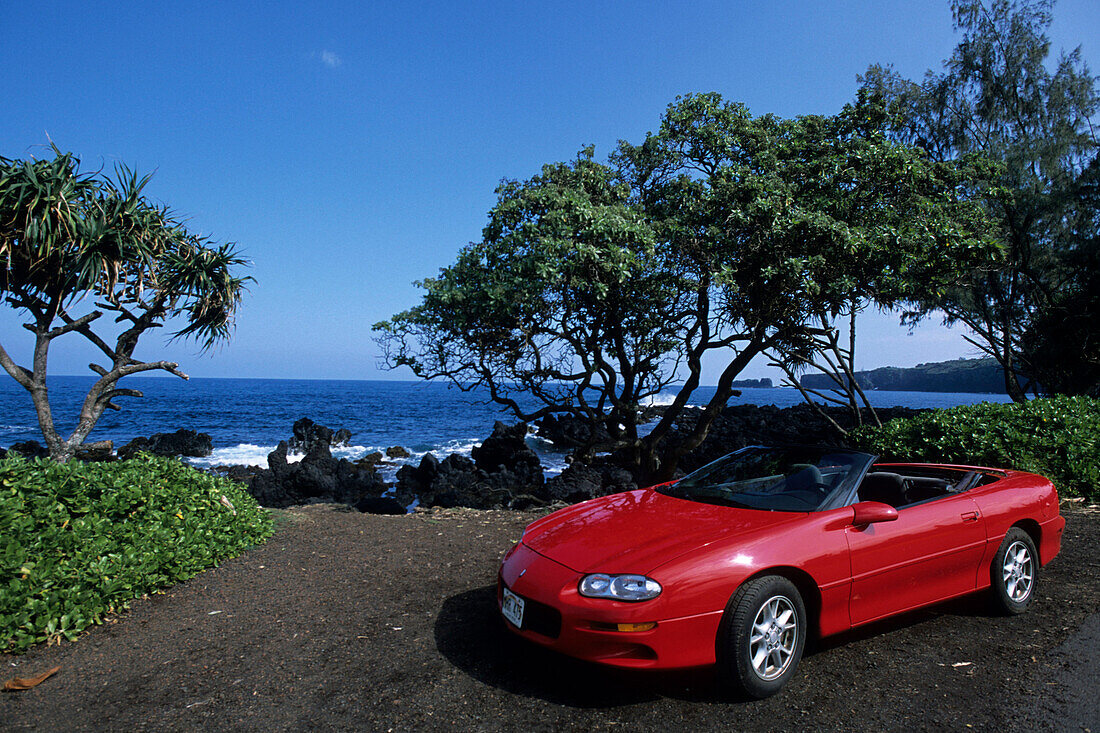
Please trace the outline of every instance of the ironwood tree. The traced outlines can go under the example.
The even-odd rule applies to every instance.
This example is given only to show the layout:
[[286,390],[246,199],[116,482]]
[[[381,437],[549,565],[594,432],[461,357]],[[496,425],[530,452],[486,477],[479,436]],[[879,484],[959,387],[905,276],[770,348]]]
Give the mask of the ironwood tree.
[[[1058,320],[1065,294],[1079,281],[1090,234],[1079,225],[1090,218],[1082,209],[1081,180],[1098,151],[1093,121],[1100,106],[1095,79],[1083,60],[1080,47],[1053,59],[1047,32],[1052,21],[1053,0],[956,0],[952,5],[955,27],[963,36],[941,72],[929,71],[921,82],[906,81],[888,66],[872,65],[862,78],[863,91],[879,95],[889,103],[892,114],[891,137],[925,149],[936,160],[950,160],[977,153],[1001,164],[997,184],[985,202],[1006,256],[997,263],[983,263],[957,286],[916,302],[906,318],[912,322],[941,312],[949,323],[963,323],[970,333],[965,337],[977,348],[996,359],[1004,369],[1006,392],[1018,402],[1040,386],[1077,391],[1095,388],[1095,380],[1075,386],[1060,378],[1068,358],[1077,362],[1079,371],[1088,372],[1100,337],[1100,313],[1095,311],[1078,321],[1085,331],[1055,352],[1040,347],[1047,341],[1039,332]],[[1092,353],[1073,345],[1091,345]]]
[[[419,377],[448,380],[463,390],[482,389],[524,421],[565,414],[587,425],[591,441],[579,453],[611,449],[642,483],[671,477],[680,458],[698,446],[734,391],[731,384],[752,359],[766,350],[806,351],[820,331],[810,321],[820,313],[837,313],[855,299],[891,303],[920,289],[944,287],[994,251],[980,233],[981,211],[971,195],[981,165],[931,161],[924,152],[889,140],[883,132],[884,111],[866,98],[833,117],[812,116],[789,120],[767,115],[758,117],[715,93],[682,97],[668,107],[659,128],[638,144],[622,142],[607,163],[599,163],[589,147],[573,161],[548,165],[528,181],[504,181],[481,240],[462,249],[454,263],[418,285],[425,291],[421,303],[375,326],[387,366],[408,366]],[[705,364],[720,364],[715,392],[687,431],[676,426],[701,383]],[[640,430],[647,399],[671,387],[676,397],[650,431]]]
[[[188,231],[167,207],[153,204],[142,195],[150,176],[141,176],[120,165],[113,176],[80,171],[80,160],[53,147],[53,158],[14,160],[0,157],[0,298],[30,320],[23,325],[35,338],[29,366],[20,365],[0,344],[0,366],[30,394],[51,459],[64,463],[82,450],[111,447],[109,442],[84,444],[104,409],[119,409],[118,398],[142,396],[140,390],[118,387],[123,376],[160,369],[187,380],[175,361],[140,361],[133,356],[141,335],[171,323],[179,326],[170,337],[196,340],[202,351],[229,337],[233,318],[250,277],[240,276],[239,269],[246,264],[231,243],[218,244]],[[71,334],[81,335],[102,352],[105,360],[88,365],[97,377],[84,400],[74,429],[65,436],[59,431],[51,409],[47,385],[48,353],[55,339]],[[117,324],[113,329],[95,329],[106,314]]]

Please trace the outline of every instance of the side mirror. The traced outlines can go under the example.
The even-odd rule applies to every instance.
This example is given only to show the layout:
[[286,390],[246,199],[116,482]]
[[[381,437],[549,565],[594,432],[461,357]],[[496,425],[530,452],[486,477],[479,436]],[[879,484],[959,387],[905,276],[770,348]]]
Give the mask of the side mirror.
[[884,503],[872,501],[864,501],[853,505],[854,514],[852,522],[853,526],[863,526],[875,523],[894,521],[898,519],[898,511],[893,507]]

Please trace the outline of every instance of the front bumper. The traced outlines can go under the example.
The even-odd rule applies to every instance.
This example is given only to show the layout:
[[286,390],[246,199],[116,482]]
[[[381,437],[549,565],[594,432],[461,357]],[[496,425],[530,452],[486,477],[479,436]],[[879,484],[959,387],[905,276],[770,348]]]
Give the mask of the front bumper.
[[[670,604],[667,597],[635,603],[583,597],[577,589],[581,574],[534,551],[519,543],[505,558],[498,579],[497,595],[498,609],[502,603],[504,586],[526,601],[522,629],[504,621],[510,630],[534,642],[576,658],[620,667],[668,669],[709,665],[715,663],[715,641],[722,610],[679,617],[668,612]],[[623,632],[607,629],[610,624],[656,622],[657,626],[647,631]]]

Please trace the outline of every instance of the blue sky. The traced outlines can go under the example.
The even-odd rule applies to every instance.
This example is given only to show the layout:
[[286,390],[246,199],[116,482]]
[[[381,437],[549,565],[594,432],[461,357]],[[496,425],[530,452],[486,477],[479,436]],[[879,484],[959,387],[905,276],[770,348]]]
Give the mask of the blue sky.
[[[347,3],[15,3],[0,3],[0,70],[5,108],[0,118],[0,156],[44,155],[47,140],[76,153],[92,168],[119,162],[156,174],[147,192],[187,217],[192,230],[240,243],[255,279],[230,344],[201,358],[193,347],[147,336],[137,356],[178,360],[191,375],[345,379],[410,378],[409,372],[379,372],[370,325],[418,301],[412,281],[431,276],[481,231],[501,178],[528,178],[547,162],[571,158],[586,143],[605,156],[619,139],[640,140],[677,94],[715,90],[761,114],[835,113],[854,96],[857,75],[873,62],[889,62],[911,79],[937,67],[956,44],[947,0],[695,1],[688,3],[625,2]],[[958,333],[931,323],[909,336],[890,314],[861,320],[859,366],[904,365],[974,354]],[[1095,72],[1100,6],[1095,0],[1060,0],[1055,11],[1054,48],[1083,48]],[[50,363],[55,374],[86,374],[93,352],[59,338]],[[0,340],[18,360],[29,360],[30,342],[13,310],[1,309]],[[764,363],[754,363],[743,376],[774,376]]]

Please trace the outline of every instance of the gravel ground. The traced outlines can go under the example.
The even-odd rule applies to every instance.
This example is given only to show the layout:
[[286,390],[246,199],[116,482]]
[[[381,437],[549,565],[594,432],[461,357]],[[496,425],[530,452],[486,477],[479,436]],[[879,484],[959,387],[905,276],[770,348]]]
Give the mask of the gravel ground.
[[74,642],[0,658],[0,680],[61,666],[61,672],[30,691],[0,694],[0,728],[7,730],[397,730],[463,727],[492,730],[587,730],[628,726],[635,729],[838,730],[1100,730],[1100,515],[1069,511],[1063,554],[1042,573],[1037,600],[1027,615],[1011,618],[990,616],[981,598],[958,601],[827,641],[805,656],[796,679],[777,697],[751,703],[732,699],[716,686],[710,670],[671,674],[626,673],[582,664],[529,645],[506,632],[496,614],[493,584],[499,558],[534,514],[450,510],[399,517],[371,516],[316,505],[280,512],[280,529],[267,544],[159,595],[136,601],[131,610]]

